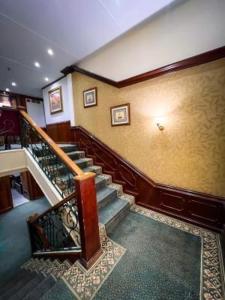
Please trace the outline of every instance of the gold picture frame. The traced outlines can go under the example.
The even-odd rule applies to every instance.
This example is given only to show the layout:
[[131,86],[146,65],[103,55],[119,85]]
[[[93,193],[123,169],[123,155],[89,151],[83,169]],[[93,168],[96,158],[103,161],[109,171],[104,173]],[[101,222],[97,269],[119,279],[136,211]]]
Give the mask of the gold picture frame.
[[115,126],[130,125],[131,121],[130,120],[130,104],[128,103],[125,104],[116,106],[114,106],[110,108],[111,114],[111,126]]
[[48,92],[49,98],[50,115],[51,114],[55,114],[63,111],[63,105],[62,90],[61,86],[56,88],[55,88],[51,90]]
[[97,87],[93,87],[95,88],[91,88],[87,90],[83,91],[83,102],[84,108],[92,107],[93,106],[97,106]]

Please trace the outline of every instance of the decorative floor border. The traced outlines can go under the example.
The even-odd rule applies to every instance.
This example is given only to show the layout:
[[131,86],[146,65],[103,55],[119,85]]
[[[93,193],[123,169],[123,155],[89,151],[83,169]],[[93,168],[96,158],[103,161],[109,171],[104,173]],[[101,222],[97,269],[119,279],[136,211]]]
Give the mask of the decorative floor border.
[[[71,266],[68,262],[60,263],[55,260],[54,262],[41,259],[31,259],[21,267],[32,271],[41,272],[45,274],[51,274],[57,278],[62,278],[65,283],[78,300],[90,300],[94,298],[96,294],[118,263],[127,250],[109,238],[107,236],[104,225],[100,224],[100,236],[103,253],[94,265],[88,271],[77,261]],[[184,231],[201,238],[201,276],[200,280],[201,284],[200,289],[200,300],[225,300],[224,281],[224,274],[223,261],[220,242],[219,235],[215,233],[202,228],[167,216],[134,204],[130,207],[131,212],[134,212],[180,230]]]
[[201,276],[200,280],[201,284],[200,291],[200,300],[225,300],[224,279],[224,272],[223,261],[220,242],[219,235],[215,233],[199,227],[167,216],[153,211],[137,205],[133,205],[131,208],[131,211],[135,212],[170,226],[200,237],[201,239]]
[[93,299],[97,292],[111,273],[122,257],[125,253],[126,249],[109,238],[106,235],[104,226],[100,225],[100,232],[101,242],[103,253],[93,266],[88,270],[87,270],[77,261],[65,272],[62,278],[65,283],[75,296],[79,300],[89,300]]

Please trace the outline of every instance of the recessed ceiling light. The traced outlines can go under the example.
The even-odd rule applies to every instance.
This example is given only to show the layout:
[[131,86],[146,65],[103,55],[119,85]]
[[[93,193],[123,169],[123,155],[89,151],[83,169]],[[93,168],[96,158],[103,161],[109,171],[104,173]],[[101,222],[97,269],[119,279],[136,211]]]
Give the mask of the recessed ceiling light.
[[54,53],[52,49],[50,48],[48,49],[47,50],[48,54],[52,56],[54,55]]
[[5,89],[6,92],[10,92],[10,89],[8,88]]
[[34,62],[35,67],[40,68],[40,63],[36,61],[37,62]]
[[49,80],[49,79],[50,78],[46,77],[44,78],[47,83]]
[[12,86],[16,86],[17,84],[14,82],[11,83]]

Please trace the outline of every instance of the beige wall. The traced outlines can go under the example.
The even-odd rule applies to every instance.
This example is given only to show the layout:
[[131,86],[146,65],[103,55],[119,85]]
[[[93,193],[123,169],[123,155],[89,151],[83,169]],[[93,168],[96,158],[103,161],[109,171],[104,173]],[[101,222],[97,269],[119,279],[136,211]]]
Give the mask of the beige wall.
[[[118,89],[78,73],[73,73],[73,84],[77,124],[84,127],[150,177],[157,182],[225,197],[225,58],[211,63],[169,74],[124,88]],[[126,103],[131,103],[131,126],[111,127],[110,112],[110,106]],[[84,109],[82,91],[95,86],[98,88],[98,106]],[[165,125],[165,130],[161,132],[155,125],[159,116]]]
[[101,49],[89,57],[80,62],[79,66],[95,73],[117,81],[151,70],[161,67],[166,65],[225,45],[225,19],[224,15],[225,9],[225,0],[187,0],[178,5],[168,7],[161,13],[142,24]]

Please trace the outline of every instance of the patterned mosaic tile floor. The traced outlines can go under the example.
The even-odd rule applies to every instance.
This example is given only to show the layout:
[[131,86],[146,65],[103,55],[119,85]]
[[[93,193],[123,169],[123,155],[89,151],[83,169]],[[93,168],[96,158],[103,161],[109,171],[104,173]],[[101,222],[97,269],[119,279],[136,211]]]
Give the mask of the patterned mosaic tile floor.
[[[96,300],[105,299],[146,299],[185,299],[192,300],[196,299],[215,300],[223,300],[225,295],[224,290],[224,272],[222,266],[221,248],[219,242],[218,235],[209,231],[203,229],[154,212],[135,205],[133,205],[131,214],[136,215],[139,219],[141,215],[157,222],[158,226],[162,223],[177,230],[177,235],[184,235],[186,244],[183,244],[184,249],[189,247],[188,253],[193,258],[191,263],[184,263],[188,258],[187,254],[180,256],[186,260],[178,266],[173,265],[169,250],[165,249],[165,256],[160,258],[162,261],[168,257],[169,265],[171,269],[160,270],[161,273],[159,277],[158,270],[151,273],[151,279],[148,273],[144,274],[146,268],[138,269],[138,261],[130,261],[129,264],[136,266],[136,275],[128,274],[123,273],[123,268],[127,262],[126,259],[129,249],[125,250],[122,238],[119,245],[116,239],[117,234],[113,234],[111,239],[104,234],[104,228],[101,229],[101,234],[103,254],[93,267],[88,272],[77,262],[64,273],[63,279],[77,299],[91,299],[95,298]],[[140,281],[139,274],[145,282],[133,291],[128,290],[130,280],[136,278],[136,282]],[[160,276],[163,280],[168,273],[170,275],[168,280],[160,281]],[[149,265],[151,262],[151,257],[147,257]],[[123,224],[116,229],[120,232]],[[136,247],[134,238],[132,247]],[[141,249],[143,245],[138,245]],[[153,259],[152,264],[156,263]],[[179,243],[175,245],[179,247]],[[133,285],[136,285],[134,280]],[[113,239],[114,237],[117,243]]]

